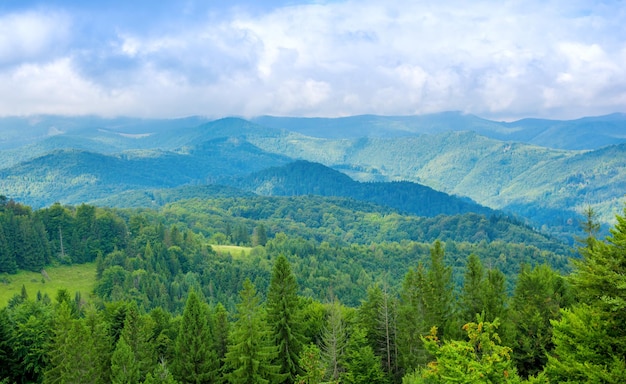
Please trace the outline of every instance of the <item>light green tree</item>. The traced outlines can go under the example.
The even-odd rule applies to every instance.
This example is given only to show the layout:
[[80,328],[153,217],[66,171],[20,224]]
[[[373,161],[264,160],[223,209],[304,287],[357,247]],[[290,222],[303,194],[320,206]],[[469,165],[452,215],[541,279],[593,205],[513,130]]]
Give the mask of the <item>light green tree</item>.
[[236,321],[234,325],[225,359],[226,379],[233,384],[256,383],[261,384],[282,382],[286,376],[279,373],[280,366],[273,364],[277,356],[277,349],[272,341],[271,332],[266,322],[264,311],[259,297],[254,286],[250,280],[246,278],[240,296],[240,302],[237,306]]
[[431,331],[431,335],[424,339],[425,346],[436,359],[423,368],[403,378],[403,384],[435,383],[460,383],[471,384],[482,383],[486,384],[499,383],[517,383],[521,382],[511,358],[511,349],[505,346],[500,345],[500,339],[496,331],[499,324],[498,318],[492,322],[484,322],[479,315],[477,322],[467,323],[463,328],[467,334],[467,340],[461,341],[454,340],[441,342],[437,336],[436,327]]

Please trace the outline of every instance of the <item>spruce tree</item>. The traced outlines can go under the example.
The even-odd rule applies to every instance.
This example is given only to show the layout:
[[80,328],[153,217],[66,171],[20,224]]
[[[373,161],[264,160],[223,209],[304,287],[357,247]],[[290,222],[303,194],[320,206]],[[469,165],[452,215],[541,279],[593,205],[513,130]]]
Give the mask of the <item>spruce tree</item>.
[[478,256],[472,253],[469,256],[466,263],[464,280],[461,300],[462,306],[461,317],[461,321],[463,324],[474,321],[476,318],[476,314],[481,314],[484,309],[484,291],[483,293],[485,273],[484,268]]
[[427,335],[429,329],[426,324],[425,318],[426,306],[426,298],[425,293],[427,285],[426,276],[426,272],[423,264],[419,263],[416,269],[411,268],[405,276],[402,287],[398,312],[398,338],[403,341],[398,345],[399,351],[399,359],[400,367],[406,372],[413,371],[417,366],[425,363],[427,358],[428,354],[424,348],[421,337]]
[[445,254],[443,246],[439,241],[436,241],[430,251],[430,268],[427,273],[427,284],[425,292],[425,320],[428,327],[436,326],[442,338],[446,338],[452,330],[450,328],[454,317],[452,272],[451,267],[445,265],[444,258]]
[[303,337],[300,331],[302,320],[297,293],[298,287],[296,279],[291,270],[291,266],[284,255],[279,255],[275,261],[267,297],[267,318],[271,328],[274,344],[279,347],[276,362],[281,367],[279,372],[285,376],[285,383],[293,383],[296,377],[301,371],[298,361],[298,357],[303,345]]
[[256,383],[263,384],[283,382],[285,375],[279,374],[280,366],[273,364],[278,354],[277,349],[273,343],[271,332],[265,320],[260,298],[257,294],[254,286],[250,280],[246,278],[240,296],[240,302],[237,306],[236,321],[233,326],[230,342],[225,360],[226,378],[231,384],[239,384]]
[[626,300],[626,208],[623,216],[616,216],[617,222],[605,242],[590,237],[581,251],[582,258],[574,261],[575,269],[570,279],[580,302],[570,309],[562,310],[562,319],[553,322],[553,334],[554,350],[549,355],[545,373],[552,382],[589,382],[622,383],[626,374]]
[[175,352],[174,371],[179,381],[183,383],[191,383],[196,384],[213,382],[217,376],[219,365],[216,354],[212,347],[212,336],[208,321],[208,311],[206,304],[202,303],[194,290],[191,290],[188,296],[180,325],[178,336],[176,340]]
[[322,333],[321,348],[322,359],[325,363],[326,379],[333,381],[338,380],[340,375],[343,371],[343,367],[341,363],[348,340],[344,318],[342,312],[341,304],[335,299],[328,307],[327,321]]
[[139,368],[135,359],[135,356],[130,346],[126,342],[124,338],[120,338],[117,343],[116,347],[111,359],[111,383],[116,384],[134,384],[140,382],[139,376],[140,378]]
[[133,301],[128,307],[126,312],[126,316],[120,338],[125,340],[126,344],[130,347],[137,365],[140,380],[145,379],[147,373],[152,371],[156,363],[156,359],[154,347],[150,340],[152,330],[147,320],[152,320],[148,317],[145,318],[140,315],[136,305]]

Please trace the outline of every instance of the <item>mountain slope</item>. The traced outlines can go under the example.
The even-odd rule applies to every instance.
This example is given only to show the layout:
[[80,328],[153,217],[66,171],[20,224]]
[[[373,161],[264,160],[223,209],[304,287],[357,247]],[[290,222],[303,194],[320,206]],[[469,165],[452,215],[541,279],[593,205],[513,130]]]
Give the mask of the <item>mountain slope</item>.
[[618,114],[570,120],[523,119],[509,123],[489,120],[472,115],[455,112],[445,112],[441,113],[415,116],[382,116],[366,115],[336,118],[300,118],[264,116],[252,119],[253,122],[270,127],[282,129],[314,137],[332,139],[352,139],[366,137],[391,138],[406,137],[457,131],[471,131],[496,140],[513,141],[537,145],[549,148],[578,150],[583,149],[597,149],[602,147],[626,142],[626,114]]
[[279,155],[267,153],[249,143],[235,139],[222,138],[208,141],[178,152],[153,150],[149,151],[132,151],[108,155],[76,150],[58,150],[0,171],[0,189],[5,195],[35,207],[42,207],[57,201],[72,204],[99,199],[128,190],[152,188],[168,188],[188,184],[204,184],[269,167],[289,163],[291,159]]
[[586,205],[591,205],[601,214],[600,218],[604,223],[612,222],[614,213],[621,211],[626,175],[626,143],[593,151],[575,151],[557,150],[524,144],[498,141],[470,132],[448,132],[442,134],[396,139],[370,138],[333,140],[307,137],[251,141],[266,151],[315,162],[340,170],[360,181],[384,181],[403,180],[416,182],[453,195],[466,196],[480,204],[496,209],[510,210],[544,224],[561,227],[568,231],[577,230],[579,214]]
[[344,174],[317,163],[313,163],[306,161],[299,161],[280,167],[274,167],[250,175],[235,185],[262,195],[277,196],[319,195],[348,197],[358,200],[372,202],[381,205],[391,207],[397,210],[421,216],[451,215],[470,212],[485,214],[494,214],[492,210],[469,201],[445,194],[419,184],[408,182],[383,182],[365,183],[357,182]]

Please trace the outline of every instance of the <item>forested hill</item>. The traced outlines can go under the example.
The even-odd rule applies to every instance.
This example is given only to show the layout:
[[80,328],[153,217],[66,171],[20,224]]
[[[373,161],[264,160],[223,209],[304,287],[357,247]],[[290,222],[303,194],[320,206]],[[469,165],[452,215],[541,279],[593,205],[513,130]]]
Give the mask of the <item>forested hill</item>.
[[274,167],[251,174],[235,185],[261,195],[276,196],[293,196],[304,195],[339,196],[353,198],[357,200],[368,201],[393,208],[399,211],[421,216],[453,215],[471,212],[488,215],[496,213],[492,210],[466,199],[460,198],[436,191],[431,188],[413,182],[370,182],[364,183],[355,181],[343,173],[337,171],[320,164],[306,161],[297,161],[281,167]]
[[558,149],[578,150],[583,149],[597,149],[605,146],[626,142],[626,114],[617,113],[609,115],[569,120],[523,119],[511,122],[494,121],[459,112],[443,112],[441,113],[412,116],[387,116],[365,115],[336,118],[305,118],[264,116],[251,119],[257,124],[301,133],[309,136],[334,139],[370,137],[387,138],[415,136],[453,131],[472,131],[496,140],[513,141]]
[[[593,143],[591,147],[623,141],[623,114],[564,122],[530,120],[508,123],[499,123],[457,113],[416,117],[393,118],[366,116],[337,119],[310,120],[267,118],[248,121],[238,118],[228,118],[212,121],[200,118],[160,120],[41,117],[37,119],[1,118],[0,155],[0,193],[35,207],[44,207],[56,201],[72,204],[98,200],[123,192],[177,187],[183,185],[232,184],[250,174],[272,167],[280,167],[297,160],[316,162],[342,172],[359,182],[411,181],[451,195],[464,197],[489,208],[512,212],[565,239],[578,230],[578,216],[587,205],[593,207],[604,226],[614,223],[613,213],[621,208],[626,177],[626,144],[616,144],[593,150],[558,150],[519,142],[559,137],[581,143]],[[300,134],[320,123],[328,131],[340,127],[354,133],[377,129],[383,137],[367,137],[331,139],[307,136]],[[359,186],[350,181],[351,197],[362,198],[364,193],[387,194],[388,184]],[[398,200],[407,205],[416,200],[402,200],[399,190],[422,193],[409,185],[401,183],[392,187],[399,195],[397,200],[391,199],[398,210],[417,212],[397,205]],[[252,184],[249,188],[261,191],[263,187]],[[20,130],[27,133],[22,140],[18,134]],[[276,194],[282,187],[273,185]],[[398,134],[385,135],[390,129]]]

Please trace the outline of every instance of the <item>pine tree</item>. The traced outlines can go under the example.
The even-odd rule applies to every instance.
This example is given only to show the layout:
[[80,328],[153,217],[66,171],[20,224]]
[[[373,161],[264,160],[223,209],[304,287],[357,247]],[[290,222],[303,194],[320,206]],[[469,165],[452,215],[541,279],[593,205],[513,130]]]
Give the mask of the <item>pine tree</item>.
[[267,297],[267,318],[271,328],[274,342],[278,347],[278,354],[276,362],[280,367],[280,374],[285,376],[285,383],[293,383],[296,377],[301,371],[299,366],[298,357],[303,344],[303,337],[300,331],[302,320],[297,293],[298,287],[296,279],[291,270],[290,264],[284,255],[279,255],[275,261]]
[[177,379],[183,383],[209,383],[216,379],[219,365],[215,351],[211,348],[213,340],[208,321],[208,311],[206,304],[202,303],[193,289],[189,293],[183,314],[177,339],[176,340],[174,369]]
[[428,334],[428,327],[425,320],[426,304],[425,302],[426,298],[425,293],[427,285],[426,276],[426,272],[424,266],[420,262],[416,269],[411,268],[407,273],[403,282],[400,298],[398,321],[398,338],[403,341],[399,345],[399,363],[404,372],[410,372],[420,365],[425,364],[429,353],[424,349],[421,337]]
[[518,371],[523,378],[534,375],[541,371],[547,361],[547,353],[553,349],[551,320],[559,319],[561,308],[570,305],[565,286],[561,282],[563,278],[546,265],[537,266],[531,269],[528,265],[524,265],[519,275],[512,301],[511,319],[514,335],[512,346]]
[[436,326],[442,338],[446,338],[451,331],[450,326],[454,317],[452,272],[451,267],[445,265],[444,258],[445,252],[442,244],[437,240],[431,249],[430,268],[427,273],[427,284],[425,292],[425,317],[426,323],[429,327]]
[[257,294],[254,286],[250,280],[246,278],[240,296],[240,302],[237,306],[236,321],[233,326],[231,338],[225,360],[226,378],[231,384],[238,384],[257,383],[262,384],[282,382],[286,376],[279,374],[280,366],[273,364],[278,354],[277,348],[273,344],[270,330],[265,320],[260,298]]
[[214,316],[213,343],[213,349],[216,353],[217,359],[220,363],[220,369],[222,368],[224,359],[225,358],[228,346],[228,340],[230,329],[230,324],[228,318],[228,313],[225,308],[220,302],[215,306]]
[[574,261],[575,269],[571,277],[572,285],[581,302],[570,309],[561,311],[562,319],[553,322],[554,350],[549,355],[546,373],[550,381],[621,383],[626,375],[626,326],[626,219],[626,208],[623,216],[617,215],[617,222],[611,230],[606,242],[590,239],[586,248],[581,250],[582,259]]
[[489,269],[486,276],[484,292],[484,321],[491,322],[498,318],[503,322],[507,317],[506,308],[507,302],[507,298],[505,286],[506,279],[503,273],[498,269]]
[[359,312],[360,323],[364,325],[364,329],[369,345],[375,353],[379,354],[383,359],[383,365],[386,371],[391,375],[395,375],[398,370],[398,358],[397,335],[398,331],[397,320],[397,301],[388,291],[387,286],[384,290],[378,285],[369,288],[367,299],[361,306]]
[[325,375],[325,371],[321,357],[321,350],[314,344],[310,344],[305,346],[304,346],[299,358],[303,371],[296,379],[296,383],[301,384],[321,384]]
[[322,359],[325,363],[326,379],[333,381],[338,380],[343,369],[341,362],[347,342],[347,335],[346,328],[342,312],[341,304],[335,299],[328,307],[328,314],[326,324],[323,330],[321,344]]
[[120,338],[124,339],[127,345],[131,348],[137,367],[140,381],[146,378],[147,373],[152,371],[156,362],[156,358],[154,348],[150,341],[151,331],[150,327],[146,320],[149,319],[140,315],[136,305],[133,301],[128,307],[126,312],[126,316]]
[[111,359],[111,383],[116,384],[134,384],[140,382],[139,376],[140,378],[139,368],[135,359],[135,356],[130,346],[126,342],[124,338],[120,338],[117,343],[116,347]]
[[341,382],[348,384],[384,384],[390,382],[383,369],[380,358],[376,355],[371,347],[367,342],[364,330],[357,327],[352,330],[351,335],[347,344],[346,353],[343,359],[346,371],[341,376]]
[[0,214],[0,273],[7,273],[11,274],[16,273],[18,269],[14,254],[10,248],[3,229],[3,218]]
[[179,382],[174,379],[172,374],[167,367],[164,361],[161,361],[155,369],[153,373],[149,373],[143,383],[144,384],[176,384]]
[[484,286],[484,279],[485,275],[484,268],[478,256],[472,253],[468,256],[465,272],[465,276],[461,300],[462,306],[461,321],[463,324],[474,321],[476,318],[476,314],[481,314],[484,309],[484,294],[483,290]]

